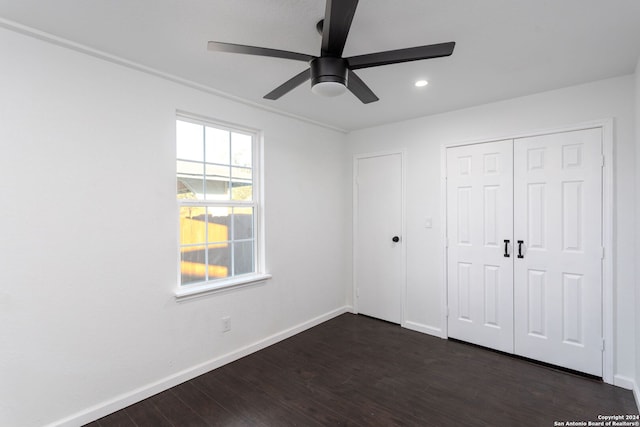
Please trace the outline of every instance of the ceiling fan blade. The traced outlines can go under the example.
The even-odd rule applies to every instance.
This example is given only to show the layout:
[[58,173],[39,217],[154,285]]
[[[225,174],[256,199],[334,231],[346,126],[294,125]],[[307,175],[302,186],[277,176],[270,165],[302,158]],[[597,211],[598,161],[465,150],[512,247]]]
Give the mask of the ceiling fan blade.
[[314,56],[310,55],[287,51],[267,48],[243,45],[221,42],[209,41],[207,46],[210,51],[234,53],[263,56],[297,60],[308,62],[315,58]]
[[311,73],[309,68],[290,79],[263,97],[263,98],[272,100],[276,100],[297,87],[311,78]]
[[348,72],[347,87],[362,103],[366,104],[380,100],[373,92],[353,71],[349,70]]
[[358,69],[405,62],[419,60],[448,56],[452,54],[455,46],[455,42],[442,43],[396,50],[375,53],[356,56],[346,58],[349,64],[349,69]]
[[327,0],[326,5],[325,16],[323,24],[322,45],[322,56],[328,56],[341,57],[356,9],[359,0]]

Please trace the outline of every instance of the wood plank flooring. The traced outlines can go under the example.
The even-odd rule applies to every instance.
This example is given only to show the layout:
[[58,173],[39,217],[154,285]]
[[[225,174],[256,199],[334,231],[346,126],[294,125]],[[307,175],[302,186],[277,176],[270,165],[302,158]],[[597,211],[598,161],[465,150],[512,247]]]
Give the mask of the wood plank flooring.
[[93,427],[131,426],[473,426],[553,426],[555,421],[597,421],[598,415],[638,414],[632,393],[596,380],[575,375],[463,343],[436,338],[363,316],[345,314],[284,341],[206,374],[89,424]]

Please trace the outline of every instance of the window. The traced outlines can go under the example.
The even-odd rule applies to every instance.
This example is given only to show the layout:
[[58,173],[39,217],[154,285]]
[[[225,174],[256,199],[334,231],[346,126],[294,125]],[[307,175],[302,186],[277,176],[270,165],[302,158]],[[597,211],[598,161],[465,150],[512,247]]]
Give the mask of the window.
[[179,210],[180,285],[210,284],[215,285],[234,282],[259,272],[260,264],[258,239],[259,195],[257,163],[259,147],[256,134],[245,130],[231,128],[180,115],[176,121],[177,195]]

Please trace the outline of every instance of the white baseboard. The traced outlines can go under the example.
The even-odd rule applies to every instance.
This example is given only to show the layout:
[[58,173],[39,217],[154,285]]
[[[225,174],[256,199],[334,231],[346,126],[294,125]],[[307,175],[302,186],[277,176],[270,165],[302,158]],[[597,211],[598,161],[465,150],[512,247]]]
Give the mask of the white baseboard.
[[417,322],[405,321],[403,327],[411,330],[423,333],[441,338],[446,338],[443,333],[442,329],[418,323]]
[[613,385],[630,390],[633,390],[635,385],[635,381],[631,378],[625,376],[619,375],[615,375],[614,378]]
[[632,378],[627,377],[619,375],[615,375],[613,384],[616,386],[627,389],[633,391],[635,402],[639,412],[640,412],[640,391],[639,384]]
[[345,313],[352,312],[353,308],[349,306],[345,306],[314,318],[234,351],[195,366],[118,396],[48,425],[47,427],[73,427],[86,424],[145,399],[198,376],[279,342]]

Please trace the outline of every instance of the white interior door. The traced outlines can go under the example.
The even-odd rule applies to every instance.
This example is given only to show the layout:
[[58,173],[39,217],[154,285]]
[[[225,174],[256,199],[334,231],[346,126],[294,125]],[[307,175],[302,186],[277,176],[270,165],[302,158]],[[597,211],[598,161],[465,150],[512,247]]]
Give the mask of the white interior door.
[[516,240],[515,253],[521,245],[522,258],[515,256],[515,352],[520,355],[602,377],[602,168],[603,162],[601,128],[518,139],[514,143],[514,236]]
[[448,246],[448,333],[450,337],[513,353],[513,267],[512,258],[513,208],[512,199],[513,195],[512,140],[457,147],[447,149],[447,224]]
[[356,306],[357,312],[398,324],[402,321],[402,243],[402,154],[395,154],[356,158],[356,199],[354,276],[356,289]]

